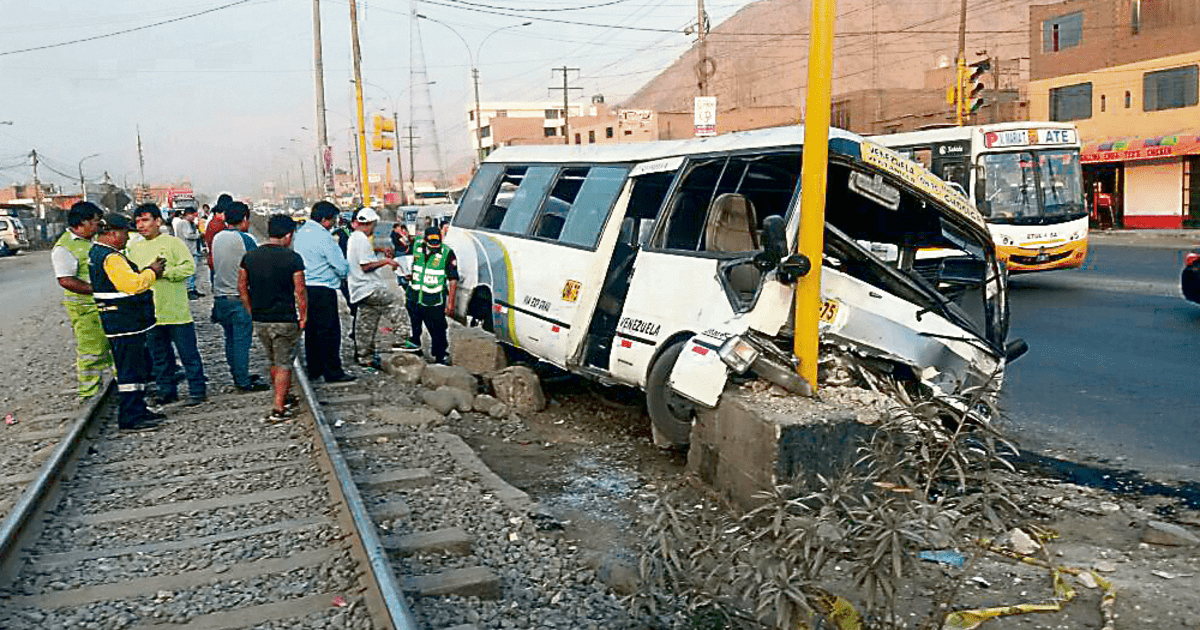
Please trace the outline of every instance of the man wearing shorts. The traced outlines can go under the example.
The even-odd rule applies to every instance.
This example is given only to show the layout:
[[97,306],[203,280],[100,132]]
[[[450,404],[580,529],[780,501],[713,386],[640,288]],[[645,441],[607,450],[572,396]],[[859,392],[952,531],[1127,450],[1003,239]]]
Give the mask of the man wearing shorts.
[[297,353],[299,339],[307,321],[307,301],[303,259],[290,248],[296,224],[288,215],[273,215],[268,222],[268,243],[244,254],[239,271],[238,290],[242,303],[251,316],[256,335],[262,344],[270,362],[274,396],[272,413],[266,419],[271,422],[283,422],[289,418],[288,397],[291,381],[291,369]]

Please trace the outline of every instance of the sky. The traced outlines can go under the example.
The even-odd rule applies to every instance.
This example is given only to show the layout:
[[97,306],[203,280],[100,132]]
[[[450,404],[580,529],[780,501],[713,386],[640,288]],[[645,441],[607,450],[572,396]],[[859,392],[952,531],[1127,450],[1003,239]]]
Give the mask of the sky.
[[[0,0],[0,172],[0,184],[30,181],[30,151],[38,151],[42,180],[77,187],[80,159],[88,182],[107,172],[116,184],[140,182],[137,142],[140,129],[147,184],[191,181],[198,193],[232,192],[241,198],[258,199],[266,181],[298,189],[301,173],[311,183],[317,150],[312,0],[187,0],[150,4],[140,0]],[[367,112],[399,108],[401,126],[408,124],[410,94],[417,96],[416,119],[428,118],[421,91],[428,88],[444,163],[451,174],[468,170],[472,154],[465,113],[474,101],[469,69],[477,51],[482,101],[540,101],[561,99],[551,67],[575,66],[573,101],[603,94],[608,103],[618,103],[689,49],[694,37],[683,32],[696,18],[695,0],[371,0],[357,5]],[[328,132],[336,167],[348,167],[354,103],[349,0],[320,0]],[[427,78],[435,84],[410,88],[410,16],[414,7],[434,21],[419,20]],[[714,26],[751,0],[708,0],[705,5]],[[431,141],[417,140],[418,175],[436,165]],[[384,171],[384,154],[372,155],[371,172]]]

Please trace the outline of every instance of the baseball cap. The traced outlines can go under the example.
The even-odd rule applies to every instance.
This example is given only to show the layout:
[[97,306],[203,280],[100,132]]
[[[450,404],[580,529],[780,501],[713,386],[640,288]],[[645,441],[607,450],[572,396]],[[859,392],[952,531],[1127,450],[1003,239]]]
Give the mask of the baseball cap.
[[128,231],[133,229],[133,225],[129,218],[122,214],[109,212],[104,215],[101,222],[100,231],[119,231],[123,230]]
[[368,206],[359,210],[355,216],[355,220],[361,223],[369,223],[378,221],[380,217],[376,211]]
[[430,226],[425,229],[424,233],[424,237],[428,239],[434,239],[440,241],[442,237],[441,232],[438,228],[434,226]]

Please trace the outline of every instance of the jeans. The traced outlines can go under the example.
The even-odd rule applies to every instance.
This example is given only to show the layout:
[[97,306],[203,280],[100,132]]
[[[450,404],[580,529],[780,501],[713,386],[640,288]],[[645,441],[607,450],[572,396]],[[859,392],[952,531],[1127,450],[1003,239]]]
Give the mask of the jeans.
[[308,374],[311,379],[317,379],[323,377],[336,379],[345,376],[340,353],[341,333],[337,290],[329,288],[311,285],[307,287],[308,303],[308,318],[304,334],[304,341]]
[[153,359],[155,381],[159,398],[175,398],[178,394],[178,389],[175,379],[175,359],[177,351],[187,379],[189,396],[194,399],[203,399],[206,395],[206,380],[200,355],[198,350],[194,324],[190,323],[173,325],[159,324],[149,331],[147,340]]
[[193,293],[197,291],[198,287],[197,282],[197,275],[204,264],[204,257],[198,254],[193,254],[193,258],[196,271],[186,279],[186,288],[189,293]]
[[238,387],[246,388],[251,385],[249,370],[249,356],[253,333],[253,326],[250,314],[246,312],[241,302],[237,297],[225,296],[217,296],[214,301],[213,314],[217,322],[223,327],[225,334],[225,353],[233,381]]

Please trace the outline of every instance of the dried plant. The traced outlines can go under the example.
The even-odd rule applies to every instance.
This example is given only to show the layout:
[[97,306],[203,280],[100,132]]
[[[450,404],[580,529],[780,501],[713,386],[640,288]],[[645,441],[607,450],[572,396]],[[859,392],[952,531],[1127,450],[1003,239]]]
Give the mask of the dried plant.
[[765,628],[858,627],[844,617],[834,621],[829,602],[834,598],[820,585],[831,563],[846,563],[871,627],[893,627],[900,588],[912,578],[918,550],[951,546],[968,529],[977,535],[1004,530],[1021,512],[1000,472],[1013,470],[1005,457],[1016,450],[995,428],[994,390],[989,386],[968,390],[950,401],[920,402],[901,408],[884,420],[860,448],[858,460],[835,478],[820,477],[816,489],[794,484],[778,485],[754,496],[759,506],[737,518],[702,524],[703,517],[678,507],[681,501],[669,494],[659,499],[642,560],[643,591],[635,601],[649,611],[662,614],[666,602],[682,614],[675,627],[718,628]]

